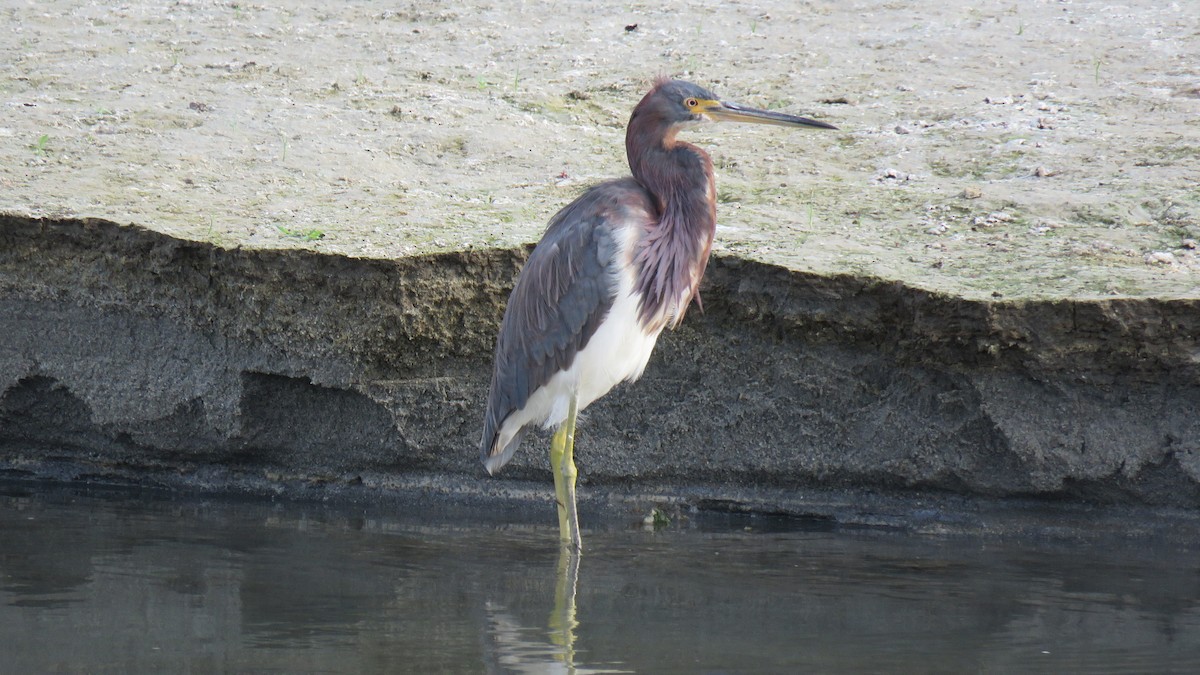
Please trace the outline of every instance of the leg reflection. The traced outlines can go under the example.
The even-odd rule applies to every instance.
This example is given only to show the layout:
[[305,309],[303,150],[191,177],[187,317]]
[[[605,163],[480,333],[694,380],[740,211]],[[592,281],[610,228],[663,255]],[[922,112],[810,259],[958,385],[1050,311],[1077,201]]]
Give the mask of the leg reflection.
[[566,667],[568,673],[575,673],[575,630],[578,625],[576,617],[576,598],[581,552],[567,541],[560,548],[558,563],[554,607],[549,618],[550,640],[561,649],[559,657]]
[[[485,642],[484,661],[487,673],[565,673],[578,675],[600,672],[625,672],[611,669],[598,670],[577,664],[576,643],[577,637],[576,598],[580,567],[580,552],[565,541],[560,549],[557,561],[553,606],[547,624],[535,625],[524,624],[500,602],[489,601],[484,605],[487,616],[487,634],[490,639]],[[539,579],[544,579],[544,567],[538,566]]]

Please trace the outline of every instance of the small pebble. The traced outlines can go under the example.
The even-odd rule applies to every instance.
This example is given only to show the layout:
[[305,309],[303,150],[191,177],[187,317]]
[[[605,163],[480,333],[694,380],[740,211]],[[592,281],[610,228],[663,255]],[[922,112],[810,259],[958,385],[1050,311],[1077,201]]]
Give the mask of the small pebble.
[[985,216],[978,216],[973,219],[973,224],[977,226],[991,227],[1001,223],[1011,222],[1014,217],[1005,212],[994,212]]

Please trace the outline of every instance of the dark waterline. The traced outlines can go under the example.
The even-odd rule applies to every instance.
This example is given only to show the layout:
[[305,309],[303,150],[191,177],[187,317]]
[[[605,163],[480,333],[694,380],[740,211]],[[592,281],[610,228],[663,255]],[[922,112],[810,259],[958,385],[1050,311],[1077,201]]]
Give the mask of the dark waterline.
[[0,672],[231,672],[306,673],[548,672],[731,673],[770,672],[1200,672],[1200,564],[1194,552],[1115,540],[1082,544],[907,535],[880,531],[820,531],[764,519],[701,518],[657,532],[621,527],[586,532],[588,548],[574,569],[558,553],[555,524],[528,526],[438,514],[377,515],[347,507],[172,498],[0,486]]

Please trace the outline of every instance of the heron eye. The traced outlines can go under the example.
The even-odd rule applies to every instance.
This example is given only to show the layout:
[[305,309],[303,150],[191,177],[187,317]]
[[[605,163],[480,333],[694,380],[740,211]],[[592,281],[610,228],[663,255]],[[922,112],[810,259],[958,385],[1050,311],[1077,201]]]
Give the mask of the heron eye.
[[686,107],[690,109],[697,107],[698,103],[697,99],[693,98],[689,98],[684,101]]

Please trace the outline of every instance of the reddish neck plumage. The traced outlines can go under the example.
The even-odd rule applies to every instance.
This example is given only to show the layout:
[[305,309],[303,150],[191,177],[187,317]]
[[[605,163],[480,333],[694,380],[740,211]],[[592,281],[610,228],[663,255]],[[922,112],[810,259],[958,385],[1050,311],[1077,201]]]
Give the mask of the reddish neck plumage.
[[678,325],[696,292],[708,260],[716,225],[715,200],[712,165],[707,153],[696,146],[674,139],[678,126],[670,124],[657,110],[645,107],[646,99],[635,110],[628,127],[626,139],[627,153],[633,176],[655,199],[659,219],[640,239],[636,260],[638,275],[635,288],[641,295],[639,317],[645,327],[659,328],[667,323]]

